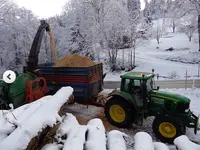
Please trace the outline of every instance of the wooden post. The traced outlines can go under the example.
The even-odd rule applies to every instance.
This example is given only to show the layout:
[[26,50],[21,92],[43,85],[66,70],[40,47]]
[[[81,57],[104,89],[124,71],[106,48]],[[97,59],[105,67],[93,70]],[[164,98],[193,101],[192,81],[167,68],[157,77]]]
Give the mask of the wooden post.
[[185,85],[185,89],[187,89],[187,68],[186,70],[186,76]]
[[192,88],[195,88],[195,79],[193,79],[193,83]]
[[198,79],[199,77],[200,66],[200,62],[199,61],[198,68]]

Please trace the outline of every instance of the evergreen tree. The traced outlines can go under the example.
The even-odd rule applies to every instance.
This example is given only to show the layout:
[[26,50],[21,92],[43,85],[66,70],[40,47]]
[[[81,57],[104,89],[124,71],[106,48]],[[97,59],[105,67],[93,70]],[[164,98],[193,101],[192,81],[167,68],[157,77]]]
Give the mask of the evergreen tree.
[[85,40],[82,34],[81,35],[80,26],[80,20],[78,17],[73,27],[70,28],[71,33],[70,34],[71,38],[69,48],[70,46],[69,51],[69,53],[74,54],[80,54],[84,49]]

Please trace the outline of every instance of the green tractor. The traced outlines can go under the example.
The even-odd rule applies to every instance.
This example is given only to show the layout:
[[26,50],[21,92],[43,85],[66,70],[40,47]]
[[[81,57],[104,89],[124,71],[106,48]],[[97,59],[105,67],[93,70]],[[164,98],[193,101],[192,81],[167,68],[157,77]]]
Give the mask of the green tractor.
[[159,86],[154,90],[154,78],[155,74],[153,73],[130,72],[125,74],[121,76],[121,83],[120,90],[115,90],[108,95],[108,100],[105,106],[105,114],[110,123],[118,127],[123,128],[129,127],[133,123],[143,125],[143,119],[151,116],[155,116],[152,127],[153,131],[157,138],[164,142],[169,143],[173,143],[174,139],[179,136],[185,134],[186,130],[186,127],[193,128],[196,135],[198,126],[198,117],[193,114],[189,109],[190,101],[188,98],[177,94],[168,93],[163,91],[159,91]]

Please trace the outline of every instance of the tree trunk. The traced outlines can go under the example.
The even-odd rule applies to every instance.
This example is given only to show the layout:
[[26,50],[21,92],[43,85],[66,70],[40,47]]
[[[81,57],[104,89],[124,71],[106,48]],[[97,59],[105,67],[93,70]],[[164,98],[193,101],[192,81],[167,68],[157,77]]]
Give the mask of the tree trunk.
[[192,40],[192,35],[191,34],[187,37],[189,37],[189,42],[193,41]]
[[159,38],[160,38],[159,35],[159,30],[157,26],[157,32],[156,35],[157,33],[156,37],[157,43],[158,45],[160,43]]
[[172,26],[173,30],[173,33],[175,33],[176,24],[175,23],[175,18],[173,18],[173,22]]
[[158,35],[156,39],[157,39],[157,44],[160,44],[159,37]]
[[163,17],[162,27],[162,31],[161,32],[163,36],[163,32],[165,35],[165,16],[166,14],[164,12]]
[[175,27],[173,27],[173,33],[175,33]]
[[131,48],[131,68],[132,70],[133,62],[133,50]]
[[135,62],[135,45],[134,48],[134,58],[133,67],[135,68],[136,65],[135,64],[136,60]]
[[1,61],[1,66],[5,65],[3,63],[3,59],[1,57],[0,61],[1,59],[0,63]]
[[199,52],[200,50],[200,13],[198,16],[198,29],[199,41]]
[[116,70],[116,65],[117,53],[117,49],[112,49],[111,52],[112,53],[108,55],[110,55],[110,65],[112,72]]
[[123,63],[122,61],[123,68],[125,67],[124,64],[125,59],[124,61],[125,57],[124,59],[125,55],[124,57],[125,54],[124,53],[124,48],[122,51],[123,58],[122,59]]

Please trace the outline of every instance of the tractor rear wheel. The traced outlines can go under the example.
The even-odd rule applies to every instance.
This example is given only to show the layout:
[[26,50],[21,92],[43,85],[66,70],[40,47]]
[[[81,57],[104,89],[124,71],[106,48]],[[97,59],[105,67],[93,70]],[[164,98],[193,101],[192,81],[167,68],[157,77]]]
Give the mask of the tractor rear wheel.
[[153,122],[153,127],[152,125],[153,131],[154,133],[159,140],[163,142],[173,144],[174,139],[179,136],[185,134],[185,126],[182,125],[174,119],[166,116],[159,116],[155,118]]
[[105,113],[106,117],[110,123],[118,127],[123,128],[129,127],[132,124],[133,120],[133,115],[134,111],[132,106],[126,101],[122,99],[114,97],[113,98],[107,101],[105,107]]

